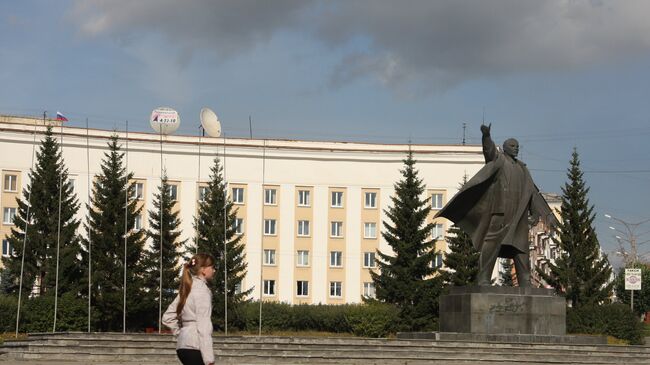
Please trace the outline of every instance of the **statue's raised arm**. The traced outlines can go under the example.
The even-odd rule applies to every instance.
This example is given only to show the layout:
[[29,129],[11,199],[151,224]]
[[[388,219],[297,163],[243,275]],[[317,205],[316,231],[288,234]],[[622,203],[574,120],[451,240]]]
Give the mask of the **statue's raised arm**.
[[491,133],[491,122],[488,126],[482,124],[480,128],[481,129],[482,137],[483,155],[484,153],[485,162],[487,163],[496,159],[497,155],[497,149],[495,144],[491,138],[490,131]]

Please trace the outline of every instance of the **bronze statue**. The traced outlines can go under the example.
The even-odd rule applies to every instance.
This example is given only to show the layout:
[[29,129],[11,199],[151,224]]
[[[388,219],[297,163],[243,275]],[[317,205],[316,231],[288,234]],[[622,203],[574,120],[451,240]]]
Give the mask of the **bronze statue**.
[[535,223],[540,218],[551,220],[549,224],[555,224],[555,216],[535,185],[525,164],[517,159],[520,144],[514,139],[507,139],[503,144],[503,151],[499,151],[490,136],[491,125],[481,125],[483,152],[486,165],[476,173],[445,206],[436,216],[448,218],[471,236],[474,247],[480,251],[479,273],[477,277],[478,285],[491,285],[491,274],[498,257],[510,258],[514,260],[518,284],[522,287],[530,287],[529,233],[529,214]]

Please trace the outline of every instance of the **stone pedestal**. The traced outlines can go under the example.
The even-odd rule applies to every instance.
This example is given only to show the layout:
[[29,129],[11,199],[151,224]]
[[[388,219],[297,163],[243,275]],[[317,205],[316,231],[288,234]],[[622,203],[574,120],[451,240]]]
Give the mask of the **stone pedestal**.
[[440,297],[440,332],[447,332],[482,334],[518,334],[564,336],[566,332],[566,303],[564,298],[555,296],[552,290],[536,288],[504,287],[484,286],[480,287],[452,287],[449,294]]

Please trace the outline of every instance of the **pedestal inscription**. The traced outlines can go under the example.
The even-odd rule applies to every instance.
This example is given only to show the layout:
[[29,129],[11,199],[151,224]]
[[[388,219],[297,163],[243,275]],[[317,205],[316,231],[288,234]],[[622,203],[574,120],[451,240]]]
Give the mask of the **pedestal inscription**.
[[480,287],[457,287],[451,288],[450,294],[441,296],[440,303],[440,331],[481,334],[517,334],[550,335],[561,336],[566,334],[566,308],[565,299],[554,295],[552,290],[535,288],[482,286]]

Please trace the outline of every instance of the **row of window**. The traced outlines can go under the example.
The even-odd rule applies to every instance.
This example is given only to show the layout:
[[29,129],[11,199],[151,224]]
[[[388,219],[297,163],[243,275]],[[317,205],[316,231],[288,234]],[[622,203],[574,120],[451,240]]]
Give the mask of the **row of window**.
[[[329,296],[332,298],[342,298],[342,282],[336,281],[331,281],[329,287]],[[296,281],[296,296],[301,297],[305,297],[309,296],[309,281]],[[276,280],[263,280],[263,294],[267,296],[272,296],[276,295]],[[375,286],[373,282],[363,282],[363,297],[375,298]]]
[[[307,267],[310,265],[309,250],[298,250],[296,256],[296,266],[301,267]],[[340,251],[330,251],[329,262],[330,267],[335,268],[339,268],[343,267],[342,256],[344,254]],[[276,265],[276,249],[264,249],[264,265],[269,266]],[[375,252],[364,252],[363,257],[363,268],[376,268]]]
[[[330,224],[330,236],[334,238],[343,238],[343,222],[333,220]],[[310,226],[310,221],[306,220],[298,220],[297,235],[300,237],[309,237],[311,233]],[[374,222],[364,222],[364,238],[371,239],[377,238],[377,224]],[[274,219],[264,219],[264,235],[272,236],[277,234],[277,221]],[[11,225],[16,214],[16,208],[9,207],[5,207],[3,214],[3,223],[7,225]],[[432,236],[435,239],[440,239],[444,234],[444,229],[442,224],[437,223],[433,225]],[[236,218],[233,222],[236,234],[243,234],[244,230],[244,220],[241,218]],[[142,229],[142,219],[141,215],[134,216],[134,229],[138,230]]]
[[[17,192],[17,175],[9,174],[4,174],[4,191]],[[264,190],[264,205],[277,205],[277,189],[268,188]],[[364,208],[377,208],[377,192],[364,192]],[[311,192],[308,190],[298,190],[298,206],[302,206],[307,207],[311,205]],[[339,208],[343,207],[343,192],[339,191],[331,191],[330,206]],[[133,189],[131,193],[131,198],[139,200],[143,199],[144,193],[144,183],[138,182],[133,184]],[[236,204],[244,204],[244,188],[236,187],[231,189],[232,193],[232,201]],[[434,193],[431,198],[432,209],[441,209],[443,204],[443,194]],[[174,184],[170,184],[170,196],[173,200],[177,200],[178,194],[178,186]],[[204,201],[206,197],[207,187],[201,186],[199,189],[199,201]],[[74,179],[70,179],[73,186],[74,184]]]
[[[269,188],[264,190],[264,205],[277,205],[277,189]],[[298,206],[307,207],[311,206],[311,192],[308,190],[298,190]],[[244,188],[235,187],[231,189],[232,194],[231,197],[234,204],[244,204]],[[343,192],[331,192],[331,207],[335,207],[339,208],[343,207]],[[365,208],[376,208],[377,192],[365,192]],[[131,199],[143,200],[144,188],[144,183],[135,183],[132,192]],[[208,187],[204,186],[200,186],[198,200],[202,202],[206,199]],[[170,195],[173,200],[177,200],[177,186],[170,183]]]

